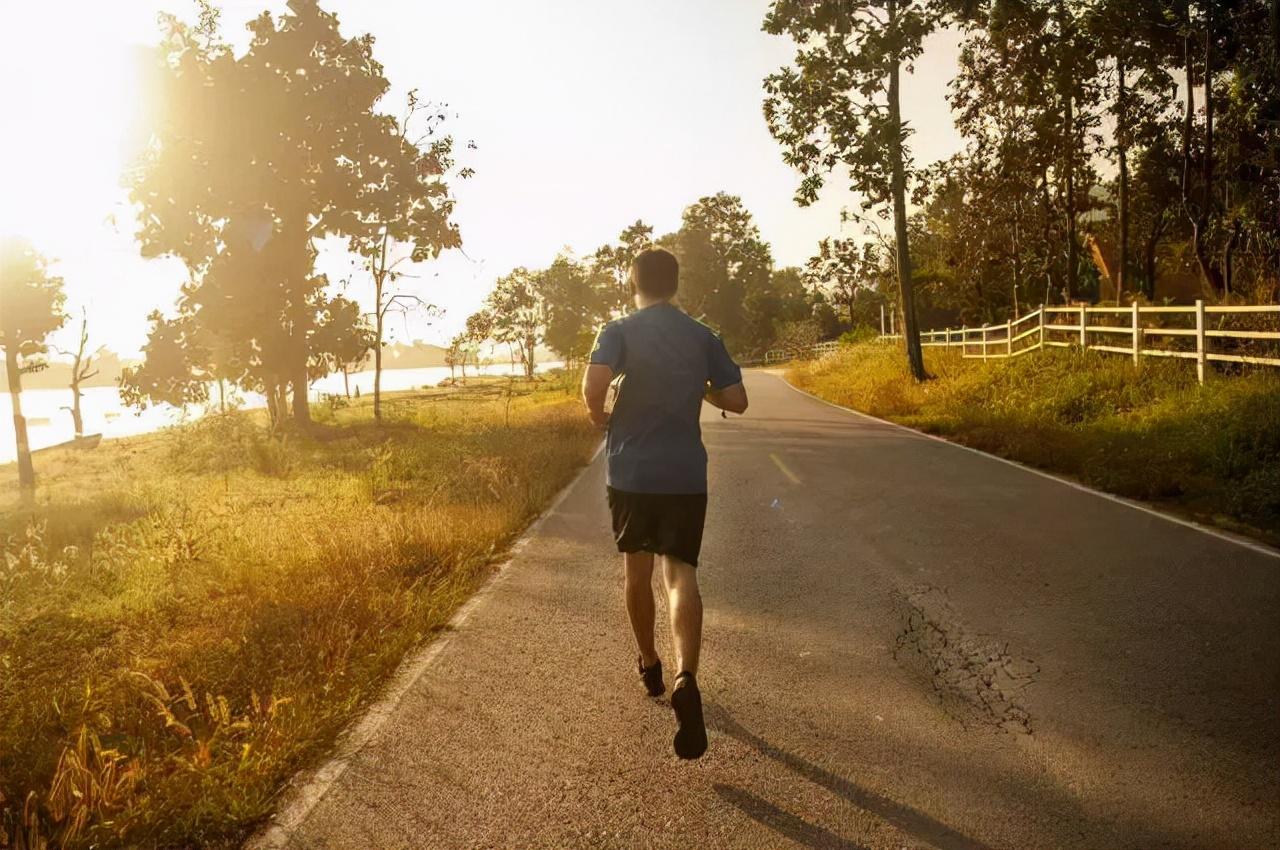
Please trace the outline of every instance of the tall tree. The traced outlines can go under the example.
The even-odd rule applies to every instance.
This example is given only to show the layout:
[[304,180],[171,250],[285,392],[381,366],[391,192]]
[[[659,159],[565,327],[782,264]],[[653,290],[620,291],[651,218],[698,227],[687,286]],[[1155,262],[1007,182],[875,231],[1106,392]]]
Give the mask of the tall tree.
[[521,267],[498,279],[487,303],[493,317],[493,339],[511,345],[519,352],[526,379],[532,380],[535,373],[537,347],[543,341],[546,329],[546,302],[542,292],[539,273]]
[[811,285],[820,289],[834,302],[844,307],[851,327],[857,326],[858,301],[860,293],[878,290],[878,277],[884,262],[875,242],[859,242],[854,239],[825,238],[819,242],[817,253],[807,261],[805,269],[806,279]]
[[[391,291],[404,273],[398,269],[405,262],[417,263],[437,257],[444,249],[462,246],[459,231],[449,218],[455,205],[443,176],[453,164],[451,136],[437,137],[445,113],[421,101],[416,90],[409,93],[405,113],[399,121],[382,115],[383,131],[367,140],[361,150],[363,157],[357,164],[356,198],[340,226],[349,233],[349,249],[363,259],[374,284],[374,419],[381,423],[381,381],[385,323],[389,311],[421,302],[422,298],[412,293]],[[459,176],[468,177],[471,171],[464,169]]]
[[611,284],[602,289],[586,267],[571,257],[561,254],[540,275],[540,289],[546,304],[546,322],[545,341],[547,346],[566,362],[574,362],[588,353],[592,343],[594,331],[608,316],[615,301],[615,290]]
[[44,369],[48,335],[62,326],[66,318],[63,308],[65,299],[62,278],[49,273],[48,262],[26,239],[6,238],[0,241],[0,351],[4,355],[7,383],[13,419],[20,489],[29,494],[36,486],[26,422],[21,405],[22,386],[21,374]]
[[344,395],[350,396],[349,373],[366,363],[370,352],[375,346],[374,332],[356,302],[343,297],[336,297],[329,301],[323,314],[319,317],[312,345],[314,351],[310,374],[316,378],[340,371],[344,379]]
[[[314,272],[317,239],[327,234],[352,235],[370,221],[364,202],[377,194],[370,186],[401,177],[422,159],[399,148],[396,122],[374,109],[388,87],[370,37],[345,38],[334,15],[323,11],[315,0],[290,0],[288,13],[275,17],[265,13],[251,23],[249,48],[238,56],[217,36],[216,17],[206,16],[195,27],[167,18],[168,34],[157,54],[159,105],[152,144],[139,168],[132,172],[132,197],[139,207],[139,236],[144,256],[175,255],[184,260],[192,277],[179,306],[203,331],[190,337],[214,336],[240,366],[239,379],[267,396],[274,410],[283,413],[286,386],[292,386],[293,416],[300,424],[310,421],[307,394],[318,323],[328,308],[327,281]],[[432,222],[447,230],[433,206]]]
[[613,310],[619,313],[625,313],[631,309],[633,296],[630,285],[630,267],[636,255],[653,244],[653,227],[638,219],[619,234],[618,243],[601,246],[592,257],[592,274],[607,278],[612,284],[613,297],[609,300]]
[[909,70],[922,49],[922,38],[936,26],[937,16],[927,3],[910,0],[774,0],[766,16],[763,29],[773,34],[788,34],[798,45],[793,64],[765,78],[764,114],[770,130],[783,147],[785,161],[803,175],[795,200],[803,206],[815,202],[828,174],[839,167],[847,170],[851,189],[861,195],[864,209],[890,207],[894,223],[896,257],[907,355],[912,374],[918,381],[926,378],[916,313],[907,222],[906,191],[912,163],[904,141],[909,132],[901,117],[900,75],[904,64]]
[[750,213],[744,206],[740,197],[721,192],[698,200],[684,211],[680,230],[663,239],[677,256],[681,265],[679,302],[690,315],[709,323],[720,332],[730,350],[736,350],[748,344],[746,304],[749,294],[767,288],[772,264],[770,248],[762,239]]

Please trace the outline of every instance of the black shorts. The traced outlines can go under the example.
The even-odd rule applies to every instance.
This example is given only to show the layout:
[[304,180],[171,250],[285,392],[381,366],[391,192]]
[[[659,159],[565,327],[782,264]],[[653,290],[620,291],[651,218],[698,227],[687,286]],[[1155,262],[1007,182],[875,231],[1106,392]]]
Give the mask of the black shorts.
[[627,492],[608,487],[607,496],[612,518],[612,526],[618,551],[623,553],[648,552],[672,556],[696,568],[700,551],[707,504],[707,494],[659,494]]

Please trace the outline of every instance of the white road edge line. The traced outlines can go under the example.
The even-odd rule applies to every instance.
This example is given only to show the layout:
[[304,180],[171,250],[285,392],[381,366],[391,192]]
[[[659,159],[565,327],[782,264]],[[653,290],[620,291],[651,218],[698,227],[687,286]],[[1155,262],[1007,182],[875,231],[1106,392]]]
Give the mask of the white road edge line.
[[1264,544],[1164,512],[1139,502],[1099,490],[1084,484],[1040,469],[938,436],[831,402],[797,387],[777,372],[768,372],[793,391],[826,405],[853,415],[909,432],[915,435],[982,456],[1072,488],[1197,531],[1212,537],[1231,543],[1272,558],[1280,559],[1280,551]]
[[403,660],[378,698],[340,735],[333,755],[299,784],[289,789],[268,823],[259,828],[245,843],[244,850],[278,850],[287,846],[296,831],[346,771],[354,759],[373,739],[434,661],[442,654],[471,615],[504,581],[514,560],[579,483],[604,450],[602,442],[590,459],[559,492],[548,506],[526,529],[508,550],[507,556],[497,567],[494,572],[454,614],[435,639]]

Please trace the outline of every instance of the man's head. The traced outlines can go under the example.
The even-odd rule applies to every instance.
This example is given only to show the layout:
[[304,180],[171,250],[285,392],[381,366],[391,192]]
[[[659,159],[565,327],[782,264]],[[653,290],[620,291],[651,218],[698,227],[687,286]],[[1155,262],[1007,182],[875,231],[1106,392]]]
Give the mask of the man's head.
[[678,288],[679,266],[676,257],[668,251],[660,248],[649,248],[639,253],[633,261],[631,269],[632,286],[638,300],[649,302],[669,300],[676,294]]

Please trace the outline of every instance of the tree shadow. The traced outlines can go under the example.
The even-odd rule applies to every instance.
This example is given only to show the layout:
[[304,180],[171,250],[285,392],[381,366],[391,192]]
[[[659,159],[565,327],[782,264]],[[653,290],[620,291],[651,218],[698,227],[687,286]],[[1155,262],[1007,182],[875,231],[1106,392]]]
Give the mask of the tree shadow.
[[761,798],[736,787],[716,782],[713,787],[718,797],[741,811],[749,817],[783,836],[805,847],[817,850],[866,850],[865,846],[849,840],[786,811]]
[[[882,819],[918,839],[926,842],[941,850],[993,850],[989,845],[965,835],[924,813],[859,786],[853,782],[823,769],[798,756],[774,746],[737,723],[723,707],[708,702],[705,707],[708,723],[711,727],[749,746],[766,756],[779,762],[803,777]],[[814,846],[853,846],[849,845],[809,845]]]

